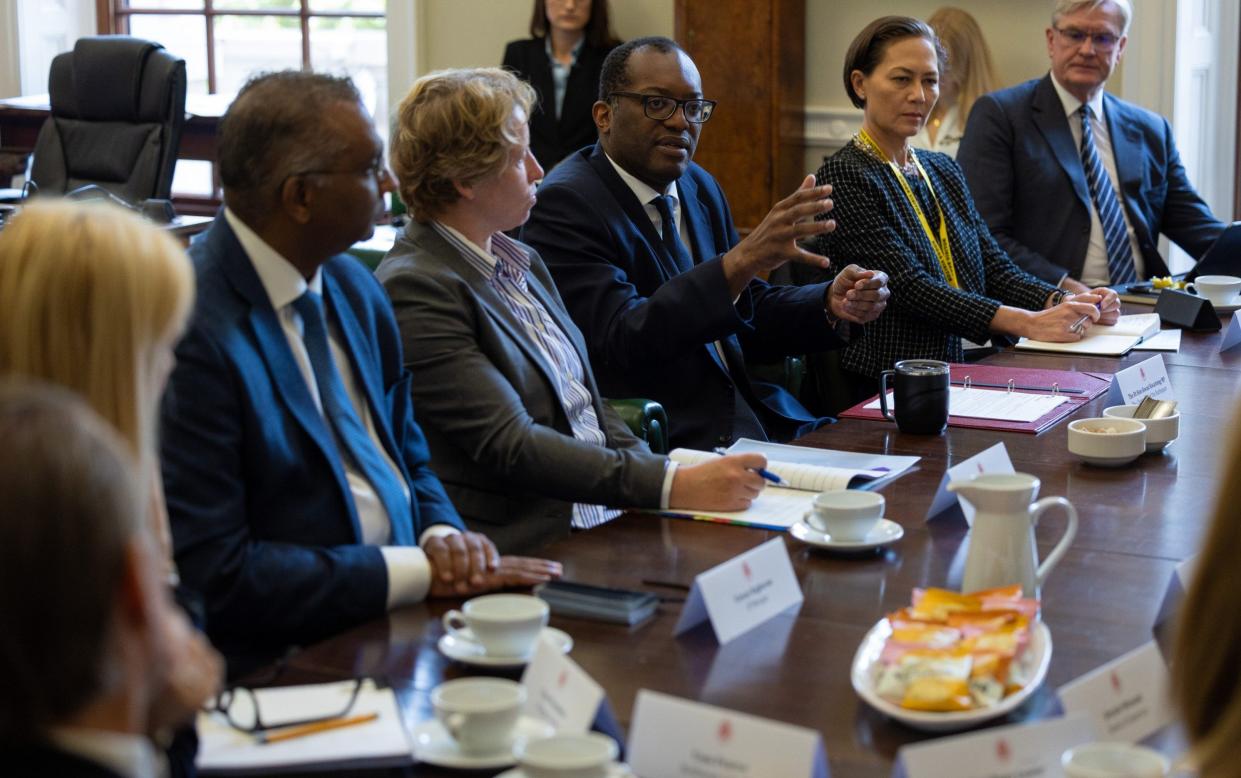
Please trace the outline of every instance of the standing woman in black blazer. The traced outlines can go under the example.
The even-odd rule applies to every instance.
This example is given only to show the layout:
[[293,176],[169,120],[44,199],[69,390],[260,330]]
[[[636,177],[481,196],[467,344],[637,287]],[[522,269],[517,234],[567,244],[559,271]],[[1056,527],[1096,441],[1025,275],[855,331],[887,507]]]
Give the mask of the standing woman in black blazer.
[[600,72],[605,56],[619,43],[610,30],[607,0],[535,0],[530,27],[531,38],[509,42],[501,64],[534,87],[539,97],[529,124],[531,150],[543,168],[549,171],[565,156],[598,140],[591,108],[598,97]]

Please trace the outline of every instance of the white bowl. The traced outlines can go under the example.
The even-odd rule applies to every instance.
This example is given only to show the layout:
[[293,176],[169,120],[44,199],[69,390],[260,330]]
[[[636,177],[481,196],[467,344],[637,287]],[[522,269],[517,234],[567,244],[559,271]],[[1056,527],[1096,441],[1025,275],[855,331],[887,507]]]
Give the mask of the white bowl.
[[[1166,417],[1147,419],[1136,419],[1146,427],[1146,451],[1150,453],[1160,451],[1179,437],[1179,422],[1180,416],[1179,411]],[[1104,417],[1131,419],[1138,406],[1134,405],[1122,405],[1104,408]]]
[[1026,667],[1031,668],[1029,683],[1020,690],[1004,698],[993,706],[966,711],[942,712],[920,711],[907,709],[880,696],[875,689],[877,675],[881,669],[880,658],[885,644],[892,631],[891,624],[885,616],[863,638],[852,663],[851,680],[855,692],[872,707],[891,718],[916,729],[935,732],[952,732],[966,729],[988,720],[1007,714],[1018,707],[1042,685],[1048,672],[1052,653],[1052,644],[1049,628],[1041,621],[1031,624],[1031,640],[1020,661]]
[[[1068,426],[1067,442],[1069,451],[1087,463],[1098,466],[1115,467],[1131,462],[1146,451],[1146,426],[1139,420],[1110,417],[1081,419],[1070,422]],[[1109,432],[1100,431],[1106,429],[1113,430]]]

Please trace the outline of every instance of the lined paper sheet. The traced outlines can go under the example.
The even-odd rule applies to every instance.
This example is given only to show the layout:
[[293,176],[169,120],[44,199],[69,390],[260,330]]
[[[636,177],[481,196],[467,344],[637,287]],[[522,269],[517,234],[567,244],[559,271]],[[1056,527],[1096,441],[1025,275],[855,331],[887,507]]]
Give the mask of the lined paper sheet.
[[[950,386],[949,412],[951,416],[1018,422],[1033,422],[1068,400],[1064,395],[1033,394],[1017,391],[1013,392]],[[879,409],[881,402],[877,399],[863,407],[869,409]],[[888,392],[889,408],[895,408],[894,392]]]

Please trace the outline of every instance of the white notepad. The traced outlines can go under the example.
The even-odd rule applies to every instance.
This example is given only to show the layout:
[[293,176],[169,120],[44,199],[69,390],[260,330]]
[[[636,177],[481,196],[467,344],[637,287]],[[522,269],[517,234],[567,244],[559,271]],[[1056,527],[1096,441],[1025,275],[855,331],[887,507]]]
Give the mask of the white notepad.
[[[349,715],[379,714],[374,721],[274,743],[260,744],[253,735],[231,728],[219,713],[200,713],[197,722],[200,745],[197,763],[200,774],[217,774],[285,771],[293,768],[332,769],[413,765],[412,747],[400,717],[397,702],[391,689],[380,689],[368,680],[363,683]],[[342,710],[354,688],[356,681],[260,689],[255,691],[259,710],[265,722],[290,721],[330,715]]]
[[[850,488],[861,489],[874,488],[906,471],[920,459],[915,456],[895,456],[812,448],[757,441],[743,438],[734,443],[726,453],[763,453],[768,459],[767,469],[785,481],[781,486],[769,484],[745,511],[731,512],[689,508],[654,512],[777,529],[786,529],[802,519],[819,492]],[[689,465],[718,458],[718,454],[687,449],[674,449],[668,456],[679,464]]]
[[1120,316],[1114,325],[1093,325],[1081,340],[1074,342],[1057,342],[1041,341],[1022,338],[1015,344],[1015,349],[1091,355],[1122,356],[1147,338],[1157,334],[1160,329],[1160,317],[1152,313]]

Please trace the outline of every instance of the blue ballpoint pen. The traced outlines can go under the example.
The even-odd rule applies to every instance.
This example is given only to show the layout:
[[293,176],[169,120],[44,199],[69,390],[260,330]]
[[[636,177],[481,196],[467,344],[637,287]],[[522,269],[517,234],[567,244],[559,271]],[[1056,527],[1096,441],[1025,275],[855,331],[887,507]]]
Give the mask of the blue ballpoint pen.
[[[777,485],[784,485],[784,481],[779,476],[764,468],[752,468],[753,472],[770,482]],[[722,456],[727,454],[726,449],[720,448],[715,448],[714,453]]]

